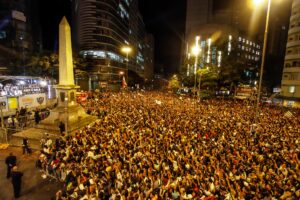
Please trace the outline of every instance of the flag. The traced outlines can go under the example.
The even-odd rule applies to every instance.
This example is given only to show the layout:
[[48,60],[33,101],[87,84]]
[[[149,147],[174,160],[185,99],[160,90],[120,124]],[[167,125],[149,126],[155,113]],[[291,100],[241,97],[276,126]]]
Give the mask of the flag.
[[127,86],[127,84],[124,76],[123,75],[122,84],[122,88],[126,88]]
[[159,105],[161,105],[162,102],[158,100],[155,100],[155,103]]
[[288,111],[284,114],[284,117],[290,118],[294,116],[293,115],[292,112]]

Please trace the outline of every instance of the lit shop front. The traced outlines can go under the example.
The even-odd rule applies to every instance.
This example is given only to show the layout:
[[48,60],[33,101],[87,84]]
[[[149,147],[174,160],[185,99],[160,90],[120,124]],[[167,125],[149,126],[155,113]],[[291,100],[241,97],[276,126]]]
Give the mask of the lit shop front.
[[3,112],[7,114],[7,115],[12,114],[17,110],[15,109],[26,108],[30,110],[37,108],[42,108],[46,107],[47,98],[49,91],[47,80],[39,78],[33,77],[14,77],[0,76],[0,106]]

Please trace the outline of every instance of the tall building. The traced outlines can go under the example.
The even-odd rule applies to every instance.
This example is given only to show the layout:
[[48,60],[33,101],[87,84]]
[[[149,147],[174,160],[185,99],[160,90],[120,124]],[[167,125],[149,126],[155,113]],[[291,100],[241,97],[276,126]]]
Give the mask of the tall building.
[[[244,79],[245,83],[253,85],[257,84],[258,74],[257,75],[261,54],[260,45],[257,39],[257,35],[249,34],[249,18],[250,20],[249,12],[245,7],[245,3],[237,0],[221,1],[223,0],[187,0],[186,24],[185,39],[185,51],[184,60],[187,60],[192,47],[195,43],[196,36],[200,36],[201,40],[200,47],[206,49],[201,51],[202,61],[202,66],[208,63],[221,66],[223,61],[224,55],[228,54],[227,58],[230,56],[243,63],[243,67],[246,66],[246,70],[240,70],[242,74],[241,75]],[[187,69],[187,75],[194,74],[196,69]]]
[[[95,89],[101,87],[120,85],[121,76],[128,71],[128,75],[135,73],[144,78],[145,76],[145,48],[144,39],[146,35],[145,31],[145,27],[138,9],[138,0],[97,0],[93,1],[79,0],[75,0],[73,5],[74,11],[73,10],[75,26],[74,32],[75,40],[74,44],[78,49],[80,55],[90,60],[90,63],[88,67],[89,81],[89,89]],[[121,48],[128,45],[132,50],[132,52],[126,54],[121,52]]]
[[[199,38],[198,44],[200,49],[200,52],[198,56],[198,67],[202,68],[206,66],[213,65],[219,67],[221,67],[223,63],[229,62],[233,59],[236,63],[241,64],[243,68],[239,70],[243,79],[243,84],[254,86],[257,84],[258,75],[257,70],[259,66],[261,54],[261,45],[246,37],[239,35],[236,31],[229,29],[222,31],[222,34],[214,34],[216,35],[205,34]],[[196,70],[193,59],[192,60],[190,54],[187,59],[188,65],[183,68],[184,72],[188,76],[195,74]]]
[[0,52],[1,50],[0,59],[0,67],[7,67],[9,62],[8,56],[14,57],[23,60],[23,66],[25,63],[25,58],[27,54],[33,50],[33,44],[31,26],[31,19],[32,19],[29,15],[31,7],[29,5],[30,1],[22,0],[0,0]]
[[145,47],[144,49],[145,51],[145,78],[150,81],[153,78],[154,74],[154,39],[153,35],[149,34],[146,35],[144,43]]
[[286,46],[286,52],[284,64],[282,80],[281,85],[281,94],[284,100],[284,105],[291,106],[300,107],[300,14],[300,0],[293,0],[291,13],[290,22],[288,33],[288,38]]
[[198,36],[200,32],[206,29],[205,26],[207,25],[216,24],[221,25],[220,30],[223,26],[232,28],[234,27],[243,34],[248,31],[248,26],[249,12],[244,8],[245,4],[237,0],[229,0],[225,1],[221,0],[187,0],[186,23],[186,29],[185,34],[186,42],[194,41],[193,40],[197,34]]

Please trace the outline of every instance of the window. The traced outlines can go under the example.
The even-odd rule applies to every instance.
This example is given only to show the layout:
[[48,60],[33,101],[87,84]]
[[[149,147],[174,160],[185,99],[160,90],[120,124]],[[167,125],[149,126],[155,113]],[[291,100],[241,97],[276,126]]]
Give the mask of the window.
[[293,62],[292,66],[295,67],[299,67],[300,65],[300,61],[293,61]]
[[286,63],[285,66],[287,68],[291,67],[291,64],[290,63]]
[[289,93],[295,93],[295,86],[289,86]]
[[291,74],[290,80],[298,80],[298,74],[296,73],[292,73],[294,74]]
[[0,39],[5,39],[6,37],[6,32],[4,31],[0,31]]

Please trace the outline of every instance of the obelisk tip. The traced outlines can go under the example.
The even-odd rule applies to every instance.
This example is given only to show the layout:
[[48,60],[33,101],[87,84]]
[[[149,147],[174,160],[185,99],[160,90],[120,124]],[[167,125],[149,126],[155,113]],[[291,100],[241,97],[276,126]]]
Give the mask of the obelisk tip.
[[69,24],[65,16],[63,16],[62,21],[61,19],[60,25],[69,25]]

